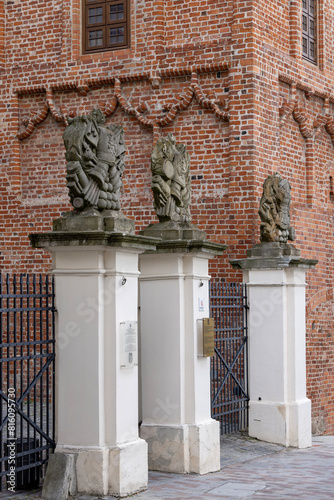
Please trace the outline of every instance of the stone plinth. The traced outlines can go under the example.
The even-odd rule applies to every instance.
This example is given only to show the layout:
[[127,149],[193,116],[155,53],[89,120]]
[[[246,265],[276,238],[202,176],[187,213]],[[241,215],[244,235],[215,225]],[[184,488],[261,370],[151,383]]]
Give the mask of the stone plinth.
[[301,258],[298,250],[291,245],[275,243],[263,243],[250,250],[248,259],[230,261],[233,267],[243,270],[243,278],[248,287],[249,307],[249,394],[250,398],[249,415],[249,435],[258,439],[288,446],[303,448],[311,446],[311,402],[306,396],[305,316],[305,272],[316,265],[317,261]]
[[174,241],[174,242],[182,240],[185,241],[187,240],[202,241],[207,239],[206,233],[194,225],[189,222],[185,222],[181,223],[170,220],[165,222],[152,223],[145,229],[139,232],[141,234],[147,236],[160,238],[165,241]]
[[[147,488],[147,443],[138,437],[138,369],[135,350],[128,364],[124,367],[124,330],[122,326],[130,321],[132,327],[136,326],[138,310],[138,255],[144,251],[154,249],[156,241],[149,238],[105,230],[106,222],[102,216],[87,220],[88,230],[84,230],[84,222],[79,220],[55,222],[55,227],[63,229],[45,234],[35,234],[30,237],[34,247],[44,248],[52,253],[52,271],[55,276],[56,304],[58,315],[56,338],[56,453],[74,456],[76,478],[70,478],[64,469],[64,481],[71,485],[76,484],[78,493],[97,495],[126,496]],[[44,498],[51,499],[49,490]]]
[[181,473],[196,473],[203,474],[219,470],[220,466],[220,435],[219,422],[211,419],[210,358],[201,357],[198,347],[199,324],[198,320],[209,317],[208,260],[224,251],[226,246],[199,240],[172,240],[166,240],[158,243],[156,252],[147,252],[140,256],[140,315],[141,345],[141,376],[142,422],[140,434],[148,443],[149,469]]
[[104,210],[101,214],[97,211],[91,208],[86,215],[78,214],[75,211],[66,213],[65,216],[53,221],[53,230],[57,232],[78,232],[99,231],[114,232],[126,234],[134,234],[135,228],[135,223],[133,220],[126,218],[124,214],[118,211]]

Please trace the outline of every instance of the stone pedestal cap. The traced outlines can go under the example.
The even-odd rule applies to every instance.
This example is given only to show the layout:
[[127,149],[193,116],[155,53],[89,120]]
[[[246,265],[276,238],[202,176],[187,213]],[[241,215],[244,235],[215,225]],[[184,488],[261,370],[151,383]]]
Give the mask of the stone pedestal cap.
[[226,250],[227,245],[212,242],[208,241],[206,233],[194,225],[189,222],[177,222],[170,220],[165,222],[153,223],[140,232],[140,236],[153,237],[161,239],[157,245],[157,252],[162,253],[191,253],[202,252],[215,255],[220,255]]
[[227,245],[208,241],[206,240],[198,240],[194,239],[190,240],[182,239],[176,240],[159,240],[154,251],[149,250],[144,253],[190,253],[195,254],[197,253],[206,254],[210,256],[222,255],[225,250],[227,249]]
[[312,268],[317,264],[318,260],[301,258],[300,254],[300,250],[291,244],[275,242],[264,242],[256,245],[247,251],[247,258],[232,260],[230,262],[233,268],[247,270],[251,269],[278,268],[291,266],[295,267]]
[[177,222],[170,220],[169,221],[149,224],[150,225],[139,233],[143,235],[160,238],[164,241],[185,240],[206,240],[207,236],[205,232],[201,230],[196,226],[188,222]]
[[160,240],[156,238],[152,238],[130,234],[123,234],[118,232],[98,231],[76,232],[65,232],[57,231],[59,232],[39,233],[30,234],[29,237],[32,247],[37,248],[43,248],[51,250],[52,248],[61,247],[83,247],[91,246],[114,247],[129,248],[138,249],[144,251],[155,251],[157,244]]
[[134,248],[144,251],[149,250],[154,251],[160,239],[152,237],[134,234],[135,222],[125,217],[121,212],[115,211],[107,211],[99,212],[93,209],[84,214],[77,214],[74,212],[70,212],[63,217],[53,221],[53,231],[45,233],[38,233],[30,234],[29,237],[31,244],[34,248],[44,248],[49,249],[57,247],[69,247],[96,246],[111,247]]
[[69,212],[62,217],[53,221],[53,230],[58,232],[69,231],[71,232],[76,231],[107,231],[134,234],[135,228],[135,221],[127,218],[125,216],[122,212],[117,211],[107,210],[100,212],[91,208],[84,215],[83,213]]

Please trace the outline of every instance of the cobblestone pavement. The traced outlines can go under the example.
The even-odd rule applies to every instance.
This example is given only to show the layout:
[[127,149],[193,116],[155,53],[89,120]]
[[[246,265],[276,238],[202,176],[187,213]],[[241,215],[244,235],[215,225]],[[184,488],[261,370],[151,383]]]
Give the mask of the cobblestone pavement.
[[[170,474],[155,472],[150,472],[148,490],[131,497],[137,500],[157,500],[161,499],[188,500],[202,500],[217,499],[238,500],[242,499],[259,500],[288,500],[298,498],[298,500],[334,500],[334,436],[314,437],[312,448],[303,450],[291,449],[286,449],[280,446],[265,443],[243,436],[237,436],[227,436],[222,439],[221,471],[203,476]],[[1,500],[41,500],[40,492],[10,494],[3,492],[0,496]],[[101,500],[97,497],[79,496],[77,500]],[[111,500],[115,497],[104,497],[104,500]]]

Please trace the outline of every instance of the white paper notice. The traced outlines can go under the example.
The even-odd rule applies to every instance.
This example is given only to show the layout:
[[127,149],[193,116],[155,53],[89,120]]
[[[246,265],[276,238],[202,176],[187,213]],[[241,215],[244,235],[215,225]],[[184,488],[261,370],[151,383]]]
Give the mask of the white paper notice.
[[205,299],[203,298],[199,298],[198,301],[199,312],[203,312],[205,309]]

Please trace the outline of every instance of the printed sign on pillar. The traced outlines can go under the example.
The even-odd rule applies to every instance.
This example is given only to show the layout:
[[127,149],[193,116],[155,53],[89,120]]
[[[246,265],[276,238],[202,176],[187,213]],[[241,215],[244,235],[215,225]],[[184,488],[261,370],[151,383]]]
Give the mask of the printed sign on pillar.
[[137,344],[137,321],[127,321],[120,324],[121,346],[121,367],[126,368],[131,368],[138,365],[138,358],[137,351],[138,353]]

